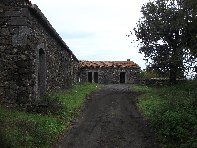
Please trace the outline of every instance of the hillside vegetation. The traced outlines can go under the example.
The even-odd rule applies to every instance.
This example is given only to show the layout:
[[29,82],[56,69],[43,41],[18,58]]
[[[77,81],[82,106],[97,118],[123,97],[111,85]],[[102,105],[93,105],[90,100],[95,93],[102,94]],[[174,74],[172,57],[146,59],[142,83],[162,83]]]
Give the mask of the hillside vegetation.
[[197,81],[187,81],[187,82],[173,86],[160,86],[162,87],[139,85],[135,86],[135,90],[145,93],[140,98],[139,96],[138,105],[139,109],[150,122],[157,135],[158,139],[162,144],[163,147],[188,147],[192,148],[197,147]]

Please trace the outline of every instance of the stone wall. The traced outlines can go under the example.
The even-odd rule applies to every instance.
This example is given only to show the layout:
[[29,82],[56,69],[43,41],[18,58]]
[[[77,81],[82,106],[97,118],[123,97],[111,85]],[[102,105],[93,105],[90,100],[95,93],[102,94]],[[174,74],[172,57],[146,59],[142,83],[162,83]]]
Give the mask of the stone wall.
[[[137,68],[84,68],[79,72],[81,72],[80,74],[81,82],[88,82],[88,72],[93,72],[91,73],[98,72],[98,83],[105,84],[119,84],[120,82],[120,74],[121,72],[125,72],[125,83],[129,84],[136,83],[139,79],[139,69]],[[93,79],[92,83],[93,81],[94,83],[94,78]],[[94,73],[93,76],[94,77]]]
[[32,5],[26,0],[3,0],[0,4],[0,74],[0,102],[13,102],[24,103],[33,102],[40,99],[46,93],[67,88],[78,81],[78,61],[72,52],[53,28],[41,12],[36,5]]

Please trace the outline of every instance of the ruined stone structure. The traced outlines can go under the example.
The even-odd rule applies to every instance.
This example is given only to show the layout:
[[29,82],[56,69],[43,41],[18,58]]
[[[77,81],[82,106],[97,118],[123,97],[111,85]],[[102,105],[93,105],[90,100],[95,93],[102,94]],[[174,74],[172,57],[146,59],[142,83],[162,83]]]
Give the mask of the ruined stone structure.
[[34,102],[39,99],[47,93],[49,93],[52,91],[59,90],[67,88],[74,83],[78,82],[78,60],[69,48],[61,38],[56,32],[36,5],[32,5],[28,0],[1,0],[0,3],[0,101],[17,102],[21,103]]
[[111,84],[128,83],[126,84],[134,83],[140,79],[138,79],[139,75],[139,72],[140,68],[137,64],[133,62],[128,59],[127,61],[81,61],[80,64],[80,69],[81,73],[80,74],[81,82],[92,82],[106,84]]
[[23,104],[39,102],[44,95],[55,91],[69,88],[73,84],[77,83],[80,77],[81,82],[91,82],[107,84],[114,83],[134,83],[138,78],[138,74],[140,67],[132,61],[110,61],[81,61],[80,64],[76,57],[51,25],[43,14],[36,5],[32,5],[29,0],[1,0],[0,3],[0,103],[16,103]]

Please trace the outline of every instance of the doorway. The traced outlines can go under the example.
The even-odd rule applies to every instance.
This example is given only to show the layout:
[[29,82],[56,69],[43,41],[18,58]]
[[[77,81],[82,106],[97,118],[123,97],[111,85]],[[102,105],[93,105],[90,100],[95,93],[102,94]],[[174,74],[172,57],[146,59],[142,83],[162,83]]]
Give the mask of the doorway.
[[88,72],[88,82],[92,83],[92,72]]
[[98,72],[94,72],[94,82],[97,83],[98,83]]
[[125,72],[120,72],[120,83],[125,83],[126,79],[126,76],[125,78],[126,74]]

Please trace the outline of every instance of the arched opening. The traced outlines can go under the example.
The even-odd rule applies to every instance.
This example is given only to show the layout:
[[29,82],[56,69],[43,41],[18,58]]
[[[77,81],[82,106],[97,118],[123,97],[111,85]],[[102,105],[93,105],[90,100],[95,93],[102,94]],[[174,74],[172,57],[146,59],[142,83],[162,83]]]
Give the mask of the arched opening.
[[46,58],[45,53],[43,49],[39,49],[39,57],[38,61],[39,59],[38,66],[38,86],[39,98],[43,97],[45,95],[46,83]]

